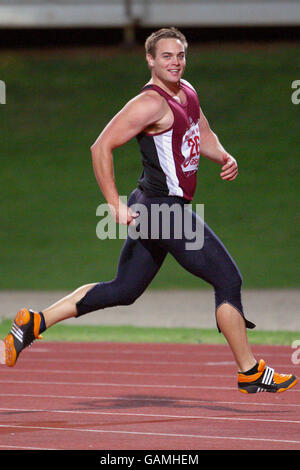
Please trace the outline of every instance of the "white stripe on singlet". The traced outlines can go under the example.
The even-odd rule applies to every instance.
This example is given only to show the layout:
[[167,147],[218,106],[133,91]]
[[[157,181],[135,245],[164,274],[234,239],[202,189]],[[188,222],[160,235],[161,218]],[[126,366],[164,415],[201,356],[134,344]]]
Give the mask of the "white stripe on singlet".
[[172,139],[173,131],[172,129],[165,133],[153,136],[154,141],[160,165],[166,177],[166,181],[169,191],[169,195],[179,196],[182,197],[183,195],[183,190],[179,185],[179,181],[177,176],[172,146]]

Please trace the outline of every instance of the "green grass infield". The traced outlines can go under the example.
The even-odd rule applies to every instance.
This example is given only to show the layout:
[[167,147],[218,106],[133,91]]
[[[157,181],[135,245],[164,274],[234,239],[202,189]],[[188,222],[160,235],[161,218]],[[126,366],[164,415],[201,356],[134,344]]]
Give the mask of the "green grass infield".
[[[100,218],[95,211],[104,200],[96,182],[92,167],[90,147],[106,124],[142,87],[150,78],[142,48],[130,50],[81,49],[70,54],[66,51],[48,52],[2,51],[0,59],[0,79],[5,82],[7,91],[6,104],[0,106],[1,158],[0,186],[3,190],[0,200],[2,289],[73,289],[85,283],[110,280],[115,276],[123,239],[100,240],[95,233]],[[198,175],[198,185],[193,204],[205,204],[204,219],[224,243],[237,263],[243,276],[245,288],[290,288],[299,286],[297,254],[299,250],[299,207],[299,148],[300,106],[292,103],[292,82],[300,77],[299,46],[291,44],[280,44],[224,47],[216,44],[206,48],[193,45],[189,48],[184,78],[192,83],[197,90],[203,111],[226,149],[239,161],[239,177],[232,183],[221,181],[219,166],[201,156]],[[135,187],[142,170],[141,155],[134,139],[114,152],[115,172],[119,193],[127,197]],[[169,255],[152,284],[153,288],[201,288],[207,285],[186,271]]]
[[[85,326],[59,324],[53,326],[43,333],[43,341],[88,342],[152,343],[170,343],[193,344],[227,344],[225,338],[215,329],[179,328],[167,328],[124,326],[94,326],[89,325]],[[262,331],[248,330],[248,336],[250,344],[279,345],[292,345],[293,341],[300,339],[300,332],[288,331]],[[4,339],[11,327],[11,320],[5,319],[0,324],[0,337]]]

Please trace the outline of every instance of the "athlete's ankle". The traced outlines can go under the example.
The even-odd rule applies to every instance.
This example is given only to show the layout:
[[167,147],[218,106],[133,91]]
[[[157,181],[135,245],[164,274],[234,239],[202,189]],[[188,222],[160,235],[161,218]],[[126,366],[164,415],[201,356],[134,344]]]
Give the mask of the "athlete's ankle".
[[241,372],[245,375],[252,375],[258,372],[258,367],[259,365],[257,361],[256,364],[251,368],[243,372]]
[[41,321],[39,330],[39,334],[41,334],[45,331],[47,327],[46,326],[45,318],[44,317],[43,312],[39,311],[41,312],[38,312],[41,318]]

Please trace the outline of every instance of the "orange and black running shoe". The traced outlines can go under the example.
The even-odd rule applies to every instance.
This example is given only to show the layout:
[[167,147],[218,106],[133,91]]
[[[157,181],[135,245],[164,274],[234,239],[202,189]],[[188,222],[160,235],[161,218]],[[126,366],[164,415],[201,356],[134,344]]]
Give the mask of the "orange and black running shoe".
[[4,340],[4,350],[5,364],[10,367],[14,366],[22,350],[33,343],[37,339],[42,339],[42,337],[39,333],[41,321],[41,318],[39,314],[30,310],[23,308],[17,313],[11,330]]
[[281,374],[277,373],[271,368],[266,365],[264,360],[260,360],[258,367],[258,372],[251,375],[247,375],[242,373],[238,373],[238,388],[240,392],[245,393],[269,392],[274,393],[279,393],[288,390],[296,384],[298,380],[294,375],[290,374]]

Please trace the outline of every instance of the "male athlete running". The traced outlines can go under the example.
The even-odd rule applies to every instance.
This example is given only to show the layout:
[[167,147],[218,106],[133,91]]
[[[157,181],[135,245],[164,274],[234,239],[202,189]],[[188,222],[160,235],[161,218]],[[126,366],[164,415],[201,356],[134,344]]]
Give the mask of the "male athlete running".
[[[183,34],[174,28],[167,28],[155,32],[145,41],[146,57],[151,73],[151,79],[136,97],[129,101],[124,107],[108,124],[91,147],[93,166],[97,181],[116,221],[121,224],[133,225],[138,214],[134,209],[135,204],[143,205],[150,213],[153,204],[182,207],[192,201],[196,187],[196,176],[200,154],[222,166],[220,177],[226,181],[232,181],[238,176],[238,166],[236,161],[223,147],[209,125],[199,104],[197,95],[193,87],[182,78],[186,63],[187,42]],[[2,344],[2,361],[9,366],[13,366],[22,350],[36,339],[47,328],[67,318],[80,316],[89,312],[117,305],[130,305],[143,293],[160,268],[167,254],[171,254],[184,268],[213,286],[215,294],[217,326],[224,335],[233,353],[238,369],[238,389],[245,393],[255,393],[260,391],[279,392],[289,389],[297,383],[296,376],[275,373],[262,359],[258,363],[248,344],[246,327],[251,328],[255,326],[244,317],[241,295],[242,279],[237,266],[224,246],[208,226],[204,223],[204,245],[195,251],[187,249],[185,232],[179,240],[174,235],[174,218],[170,217],[170,237],[127,237],[121,253],[116,277],[110,282],[101,282],[82,286],[40,313],[24,308],[17,313],[11,331]],[[113,150],[123,145],[136,136],[142,155],[143,171],[137,187],[130,196],[127,207],[120,199],[114,176],[113,159]],[[194,212],[192,218],[193,226],[197,227],[198,216]],[[164,219],[158,229],[160,234]],[[153,220],[149,214],[150,227]]]

